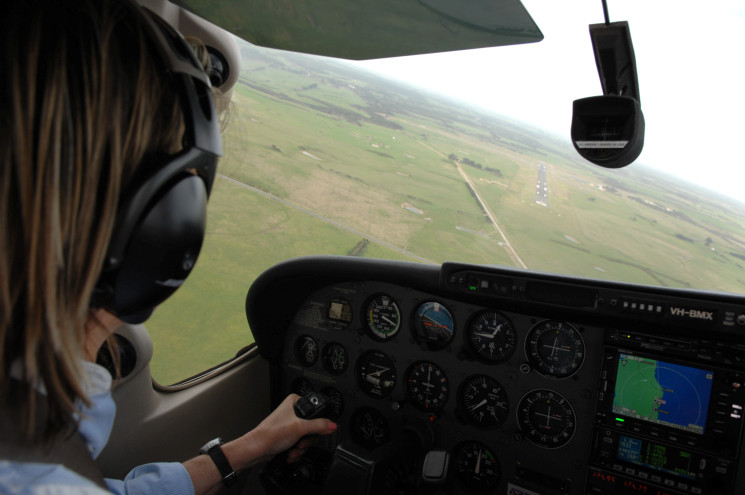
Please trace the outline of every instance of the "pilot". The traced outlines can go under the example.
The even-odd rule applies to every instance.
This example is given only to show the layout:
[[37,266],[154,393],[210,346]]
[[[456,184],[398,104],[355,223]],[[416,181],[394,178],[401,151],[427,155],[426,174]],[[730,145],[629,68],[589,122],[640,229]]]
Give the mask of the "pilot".
[[[110,391],[112,379],[108,371],[95,363],[99,350],[122,322],[141,323],[186,277],[201,246],[206,205],[220,148],[206,75],[180,37],[162,21],[130,0],[10,0],[3,2],[0,31],[3,66],[0,89],[0,401],[0,493],[184,493],[207,493],[226,480],[213,457],[204,454],[182,463],[155,463],[137,467],[123,481],[103,480],[92,459],[105,447],[116,410]],[[337,425],[325,419],[301,420],[292,411],[297,395],[291,395],[253,430],[219,448],[235,472],[287,450],[290,462],[310,446],[305,435],[332,433]]]

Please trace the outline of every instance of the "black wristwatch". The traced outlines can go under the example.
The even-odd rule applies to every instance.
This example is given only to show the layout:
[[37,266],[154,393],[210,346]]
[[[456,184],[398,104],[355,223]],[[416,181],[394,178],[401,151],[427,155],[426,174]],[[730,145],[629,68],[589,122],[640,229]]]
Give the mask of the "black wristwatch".
[[227,487],[231,486],[236,480],[237,476],[223,452],[221,448],[222,443],[222,439],[219,437],[208,442],[199,449],[199,453],[209,455],[218,469],[222,477],[223,484]]

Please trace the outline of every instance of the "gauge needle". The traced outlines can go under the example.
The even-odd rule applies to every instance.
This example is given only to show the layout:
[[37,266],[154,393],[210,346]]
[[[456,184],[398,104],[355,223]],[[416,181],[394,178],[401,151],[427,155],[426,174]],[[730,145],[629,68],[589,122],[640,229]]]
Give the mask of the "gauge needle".
[[372,372],[374,373],[369,373],[368,376],[373,376],[377,375],[378,376],[382,373],[390,370],[390,368],[386,368],[380,367],[374,364],[372,365],[379,368],[378,371]]
[[386,316],[385,315],[381,315],[381,319],[388,323],[389,324],[395,326],[396,324],[396,322],[395,322]]
[[480,467],[481,461],[482,451],[480,448],[477,461],[475,469],[475,474],[480,474]]
[[480,403],[474,405],[469,408],[469,411],[474,411],[487,403],[487,399],[483,399]]

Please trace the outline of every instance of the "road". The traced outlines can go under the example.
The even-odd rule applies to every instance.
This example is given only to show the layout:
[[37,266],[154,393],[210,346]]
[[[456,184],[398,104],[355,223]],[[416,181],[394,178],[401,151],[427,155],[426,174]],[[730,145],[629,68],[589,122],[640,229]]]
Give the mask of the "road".
[[[476,188],[470,178],[465,172],[458,161],[456,159],[455,164],[461,176],[467,184],[492,224],[502,238],[508,255],[514,265],[527,269],[527,266],[520,257],[510,242],[491,211],[486,204]],[[447,159],[447,155],[427,144],[419,142],[419,144],[442,156]]]
[[429,264],[440,264],[433,261],[414,254],[401,248],[376,238],[335,221],[301,206],[278,197],[272,194],[227,176],[220,174],[216,176],[277,202],[300,211],[313,217],[321,220],[343,230],[347,231],[373,242],[386,247],[397,252],[421,262]]
[[509,241],[503,230],[502,230],[495,217],[482,198],[475,187],[470,178],[465,172],[458,161],[455,161],[456,167],[459,172],[468,185],[471,190],[474,194],[481,207],[503,240],[506,251],[515,266],[518,266],[527,269],[527,265],[523,261]]

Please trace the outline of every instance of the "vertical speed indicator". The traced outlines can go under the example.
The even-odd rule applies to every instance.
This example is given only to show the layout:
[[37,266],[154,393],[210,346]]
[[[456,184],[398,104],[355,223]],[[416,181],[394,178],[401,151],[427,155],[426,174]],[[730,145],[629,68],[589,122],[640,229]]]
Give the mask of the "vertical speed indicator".
[[364,312],[366,320],[367,332],[375,339],[381,341],[386,341],[395,337],[400,329],[401,319],[401,315],[400,310],[395,300],[391,297],[385,294],[377,294],[368,300]]

